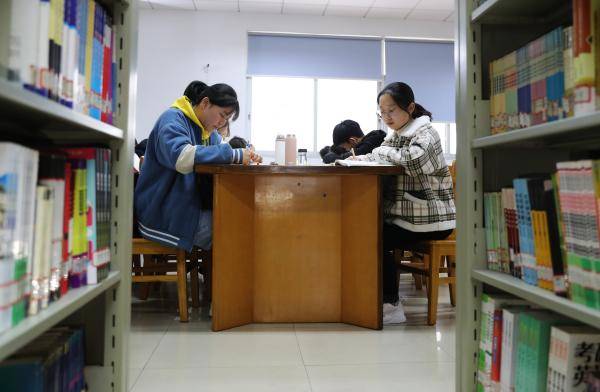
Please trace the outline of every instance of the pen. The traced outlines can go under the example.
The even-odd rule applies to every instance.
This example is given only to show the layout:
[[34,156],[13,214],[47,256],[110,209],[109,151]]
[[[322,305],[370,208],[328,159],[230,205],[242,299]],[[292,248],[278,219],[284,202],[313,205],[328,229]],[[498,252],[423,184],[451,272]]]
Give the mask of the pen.
[[353,157],[356,157],[355,153],[353,148],[350,149],[352,150],[350,150],[352,154]]

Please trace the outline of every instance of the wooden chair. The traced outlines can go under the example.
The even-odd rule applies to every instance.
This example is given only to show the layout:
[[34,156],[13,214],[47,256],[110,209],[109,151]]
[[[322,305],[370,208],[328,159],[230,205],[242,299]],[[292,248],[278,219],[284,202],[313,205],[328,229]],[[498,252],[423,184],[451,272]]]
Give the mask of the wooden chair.
[[[400,273],[405,272],[412,273],[415,278],[415,284],[418,290],[421,288],[421,284],[422,278],[426,283],[428,304],[427,315],[427,321],[428,325],[435,325],[437,318],[438,290],[440,284],[449,284],[451,306],[455,306],[456,294],[456,247],[455,230],[449,237],[443,240],[438,240],[426,241],[414,244],[410,249],[405,249],[412,253],[411,259],[406,261],[404,257],[403,250],[396,252],[396,262]],[[456,184],[455,161],[449,167],[452,178],[454,191],[456,191],[455,184]],[[446,273],[448,276],[440,276],[440,273]]]
[[[202,266],[206,292],[203,296],[204,301],[210,301],[210,287],[208,275],[211,263],[211,253],[194,247],[191,252],[187,253],[183,250],[172,247],[164,246],[158,243],[142,238],[132,238],[132,283],[142,283],[140,290],[140,299],[147,299],[150,288],[150,283],[159,282],[176,282],[178,289],[178,303],[181,322],[187,322],[189,318],[188,314],[187,273],[190,272],[192,307],[200,307],[199,290],[199,275]],[[143,162],[144,157],[140,157],[140,169]],[[144,265],[141,264],[141,256],[144,256]],[[177,263],[168,263],[175,258]],[[168,272],[176,272],[176,275],[169,275]]]
[[[140,238],[132,238],[132,255],[133,259],[132,274],[132,282],[137,283],[168,282],[176,282],[178,289],[178,300],[180,321],[185,322],[189,321],[188,312],[187,279],[187,273],[190,272],[192,307],[200,307],[199,288],[199,275],[200,261],[206,252],[196,249],[189,253],[177,248],[164,246],[155,242]],[[142,298],[147,297],[148,285],[142,288]],[[144,255],[144,266],[140,265],[140,255]],[[176,263],[168,263],[172,258],[176,258]],[[167,272],[177,272],[173,275],[168,275]]]

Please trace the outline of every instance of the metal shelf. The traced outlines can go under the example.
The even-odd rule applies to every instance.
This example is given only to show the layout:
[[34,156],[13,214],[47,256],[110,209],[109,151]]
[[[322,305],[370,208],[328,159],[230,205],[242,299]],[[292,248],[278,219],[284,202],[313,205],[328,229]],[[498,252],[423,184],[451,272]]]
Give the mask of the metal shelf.
[[509,144],[527,142],[542,142],[546,144],[550,143],[563,141],[572,143],[578,139],[588,141],[594,138],[600,138],[600,134],[596,128],[600,126],[600,112],[583,116],[564,119],[517,130],[509,131],[499,134],[474,139],[472,142],[472,148],[486,148],[509,145]]
[[532,0],[528,1],[518,0],[488,0],[473,11],[471,15],[471,22],[484,24],[487,23],[507,23],[505,24],[525,23],[537,21],[545,21],[549,15],[561,10],[565,7],[565,0]]
[[4,359],[71,314],[80,309],[89,302],[105,292],[119,283],[122,275],[117,271],[112,271],[107,278],[97,285],[90,285],[71,290],[57,301],[49,305],[47,309],[41,310],[37,315],[28,317],[16,326],[0,334],[0,360]]
[[[83,139],[91,137],[113,139],[123,139],[123,130],[76,111],[28,90],[16,83],[0,79],[0,118],[18,123],[20,127],[44,131],[45,135],[52,138],[53,133],[63,139],[66,130],[73,136]],[[3,128],[8,127],[4,124]]]
[[581,322],[597,327],[600,323],[600,311],[582,305],[565,298],[557,296],[552,292],[535,286],[530,285],[519,279],[507,274],[499,272],[479,269],[472,270],[472,277],[477,280],[527,300],[528,301]]

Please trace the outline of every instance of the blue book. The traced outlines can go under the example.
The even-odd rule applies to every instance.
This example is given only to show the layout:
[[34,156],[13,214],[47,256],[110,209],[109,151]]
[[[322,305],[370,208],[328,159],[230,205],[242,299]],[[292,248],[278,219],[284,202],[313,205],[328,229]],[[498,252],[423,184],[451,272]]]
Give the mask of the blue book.
[[522,265],[522,278],[526,283],[537,286],[537,276],[535,250],[532,224],[531,217],[531,204],[529,196],[528,183],[530,179],[526,178],[513,179],[513,186],[515,190],[516,209],[518,221],[519,235]]

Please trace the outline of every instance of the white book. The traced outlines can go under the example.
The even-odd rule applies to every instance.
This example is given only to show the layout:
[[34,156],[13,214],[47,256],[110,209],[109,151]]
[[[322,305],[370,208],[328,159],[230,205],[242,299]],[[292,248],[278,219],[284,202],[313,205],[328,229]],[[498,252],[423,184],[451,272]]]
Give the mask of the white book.
[[35,235],[31,286],[32,288],[29,303],[29,308],[28,312],[31,316],[37,314],[40,309],[47,307],[49,296],[49,287],[51,248],[52,215],[53,199],[52,189],[43,185],[38,185],[36,191]]
[[501,392],[515,392],[515,369],[517,354],[517,345],[519,334],[519,319],[521,313],[530,309],[529,307],[508,307],[503,310],[502,350],[500,379]]
[[50,21],[50,2],[47,0],[39,0],[38,5],[38,42],[37,65],[37,80],[35,85],[38,90],[46,95],[50,85],[49,60],[49,43]]
[[391,164],[386,164],[373,161],[369,161],[349,160],[336,160],[334,165],[345,166],[395,166]]
[[11,16],[9,44],[9,77],[27,86],[34,86],[37,73],[38,39],[38,0],[7,0],[12,3],[11,12]]
[[51,228],[51,246],[49,286],[51,296],[55,295],[59,292],[60,278],[60,272],[62,256],[63,222],[64,201],[65,193],[65,183],[64,179],[42,179],[39,184],[46,186],[52,190],[53,194],[52,219],[50,224]]
[[17,300],[17,285],[15,279],[15,261],[13,255],[13,250],[15,238],[15,226],[17,182],[16,162],[7,143],[0,143],[0,333],[5,330],[11,327],[13,323],[12,310],[12,304]]
[[482,294],[481,313],[480,343],[479,348],[479,362],[478,377],[484,386],[489,386],[485,384],[491,384],[491,378],[493,347],[494,323],[494,312],[507,306],[518,305],[528,305],[525,300],[513,296],[500,294]]
[[600,331],[589,326],[553,326],[551,332],[550,347],[548,365],[547,392],[582,392],[586,391],[585,374],[586,370],[590,370],[597,369],[600,365],[600,358],[598,354],[600,351]]

